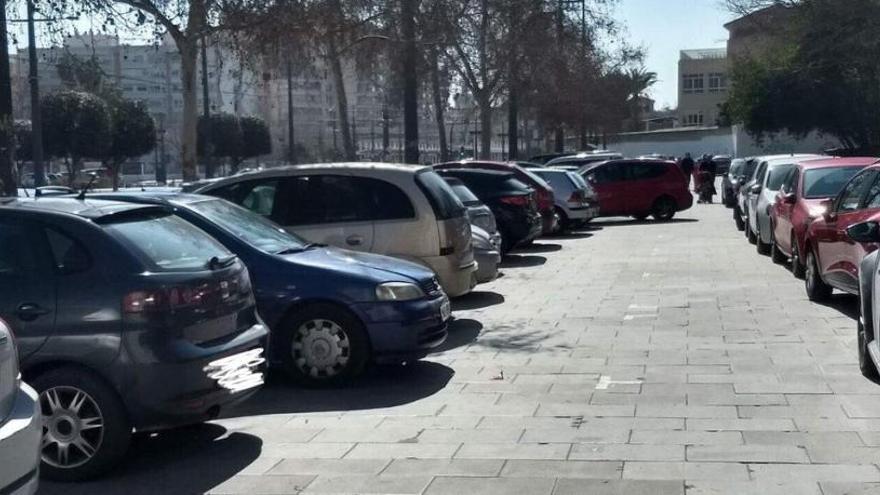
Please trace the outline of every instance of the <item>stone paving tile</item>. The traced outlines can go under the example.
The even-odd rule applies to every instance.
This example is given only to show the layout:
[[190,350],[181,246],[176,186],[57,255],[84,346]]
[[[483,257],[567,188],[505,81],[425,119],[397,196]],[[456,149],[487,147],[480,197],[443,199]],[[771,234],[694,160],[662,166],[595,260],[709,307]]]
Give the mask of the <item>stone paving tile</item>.
[[455,454],[455,459],[566,459],[571,448],[570,444],[491,444],[465,443]]
[[210,490],[211,495],[286,495],[300,493],[314,480],[315,476],[247,476],[242,475],[233,477]]
[[683,479],[687,482],[695,480],[749,481],[749,474],[745,464],[724,463],[678,462],[628,462],[624,466],[623,479],[652,480],[679,480]]
[[681,445],[643,445],[621,444],[610,445],[590,444],[574,444],[568,458],[574,460],[612,460],[635,461],[685,461],[685,447]]
[[880,483],[861,484],[855,483],[824,482],[819,484],[822,490],[823,495],[876,495],[880,494]]
[[436,477],[425,491],[425,495],[455,495],[470,494],[493,495],[550,495],[553,491],[555,483],[554,478],[481,478],[459,477]]
[[725,445],[721,446],[689,445],[686,452],[688,461],[733,462],[757,462],[780,463],[808,463],[809,459],[805,449],[797,446],[777,445],[741,445],[735,446]]
[[719,419],[687,419],[687,430],[718,431],[797,431],[794,421],[790,419],[734,419],[723,418]]
[[678,431],[648,430],[636,430],[632,432],[629,443],[634,444],[655,444],[664,445],[669,444],[692,445],[742,445],[744,442],[742,432],[736,431],[712,432],[708,431]]
[[626,443],[630,436],[630,429],[612,429],[583,427],[575,429],[574,428],[560,429],[526,429],[520,441],[522,443],[599,443],[603,444],[620,443]]
[[658,480],[654,481],[640,480],[592,480],[570,479],[558,479],[552,495],[681,495],[685,493],[684,483],[680,481],[668,481]]
[[372,474],[377,475],[391,463],[388,459],[316,459],[286,458],[278,461],[266,474],[273,475],[305,475],[309,474],[316,475],[359,475]]
[[[439,476],[462,476],[485,477],[497,477],[505,465],[505,460],[495,459],[468,459],[464,460],[454,459],[449,460],[433,459],[395,459],[382,471],[381,476],[414,476],[429,473]],[[509,461],[508,463],[518,461]]]
[[413,443],[405,444],[367,443],[359,443],[346,455],[345,459],[377,459],[400,458],[451,458],[460,446],[456,444],[417,444]]
[[686,495],[823,495],[817,482],[791,482],[769,481],[760,480],[756,481],[735,482],[727,480],[695,480],[687,482]]
[[808,465],[765,464],[748,464],[752,479],[791,483],[805,481],[813,481],[820,482],[824,481],[843,482],[880,482],[880,473],[876,466],[848,465],[822,465],[818,464]]
[[395,494],[404,495],[411,494],[416,495],[421,494],[433,479],[432,475],[410,476],[396,476],[392,477],[363,475],[341,476],[330,476],[320,475],[301,493],[306,494],[338,494],[342,493],[363,494]]
[[623,470],[623,462],[593,461],[530,460],[508,460],[504,466],[501,476],[506,477],[527,477],[574,478],[611,479],[619,479]]

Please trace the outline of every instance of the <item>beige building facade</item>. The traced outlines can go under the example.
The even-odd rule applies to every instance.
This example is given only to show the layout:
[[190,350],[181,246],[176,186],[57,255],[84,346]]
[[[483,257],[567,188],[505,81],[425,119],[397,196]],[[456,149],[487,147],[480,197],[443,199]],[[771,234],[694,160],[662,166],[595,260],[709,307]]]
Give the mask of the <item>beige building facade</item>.
[[679,117],[679,125],[685,127],[700,127],[717,125],[720,117],[720,106],[727,100],[728,84],[728,65],[727,50],[723,48],[717,49],[706,49],[684,50],[680,52],[679,69],[678,113]]

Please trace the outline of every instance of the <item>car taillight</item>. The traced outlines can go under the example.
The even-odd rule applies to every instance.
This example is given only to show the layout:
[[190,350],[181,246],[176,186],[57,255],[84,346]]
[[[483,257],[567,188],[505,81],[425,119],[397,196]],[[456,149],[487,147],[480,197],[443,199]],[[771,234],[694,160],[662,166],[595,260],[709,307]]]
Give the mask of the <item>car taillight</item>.
[[568,200],[568,202],[573,203],[580,203],[584,200],[583,196],[580,191],[574,191]]
[[518,196],[508,196],[499,198],[499,201],[502,203],[515,206],[529,206],[529,196],[523,195]]
[[130,292],[123,297],[122,309],[125,314],[134,314],[165,310],[178,310],[186,308],[196,308],[209,305],[235,297],[246,296],[251,289],[251,284],[246,270],[232,278],[227,280],[219,280],[188,285],[181,285],[156,289],[145,290]]

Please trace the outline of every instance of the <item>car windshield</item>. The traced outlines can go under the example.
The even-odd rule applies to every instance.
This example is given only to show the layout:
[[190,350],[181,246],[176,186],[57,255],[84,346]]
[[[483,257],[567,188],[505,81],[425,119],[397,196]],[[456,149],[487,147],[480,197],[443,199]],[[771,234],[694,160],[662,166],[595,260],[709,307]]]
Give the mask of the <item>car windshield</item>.
[[306,241],[286,231],[260,215],[221,199],[213,199],[211,200],[199,201],[189,204],[189,207],[210,221],[237,238],[267,253],[276,253],[291,252],[305,249],[309,245]]
[[807,170],[804,177],[804,198],[820,198],[836,196],[847,182],[857,173],[861,170],[859,167],[846,167],[842,168],[826,168]]
[[794,168],[794,164],[778,165],[769,171],[769,177],[767,181],[767,189],[770,191],[778,191],[781,187],[789,173]]

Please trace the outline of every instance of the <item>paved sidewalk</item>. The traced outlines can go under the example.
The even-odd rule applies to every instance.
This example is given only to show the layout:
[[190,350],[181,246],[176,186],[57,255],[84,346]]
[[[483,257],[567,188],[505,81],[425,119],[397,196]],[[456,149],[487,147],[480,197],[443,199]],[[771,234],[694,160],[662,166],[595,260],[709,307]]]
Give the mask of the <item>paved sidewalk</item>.
[[44,493],[286,494],[290,493],[503,494],[681,495],[734,494],[830,495],[880,493],[880,387],[859,376],[854,342],[857,302],[851,297],[837,295],[827,307],[807,302],[801,282],[761,255],[735,229],[728,210],[719,205],[697,205],[673,223],[598,222],[590,232],[541,241],[507,261],[504,277],[455,304],[457,322],[443,351],[410,366],[377,369],[351,389],[328,391],[301,390],[277,381],[229,418],[211,424],[139,439],[125,467],[104,481],[70,486],[44,485]]

